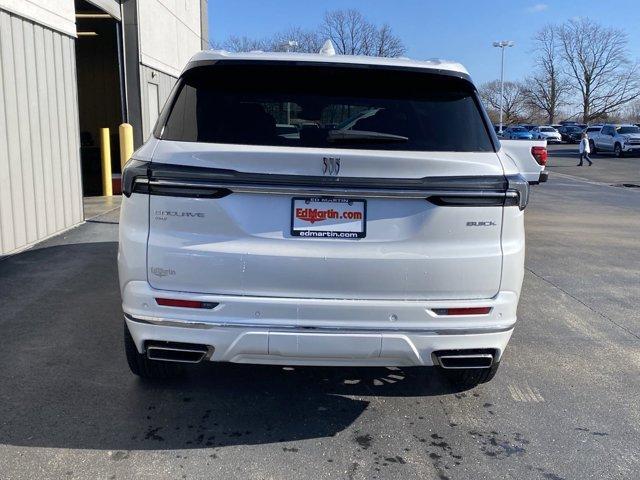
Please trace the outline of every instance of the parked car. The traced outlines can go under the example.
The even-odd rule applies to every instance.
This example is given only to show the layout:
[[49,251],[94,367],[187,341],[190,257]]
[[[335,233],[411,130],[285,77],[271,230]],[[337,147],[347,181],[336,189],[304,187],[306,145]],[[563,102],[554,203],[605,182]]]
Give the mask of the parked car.
[[[133,156],[124,169],[118,264],[124,316],[124,343],[130,371],[142,377],[157,378],[180,374],[184,364],[204,361],[288,365],[359,366],[435,366],[465,387],[492,379],[514,328],[524,269],[524,212],[529,196],[529,182],[543,178],[546,150],[542,141],[501,142],[494,133],[467,71],[460,64],[343,55],[206,51],[194,56],[181,74],[150,138]],[[277,129],[288,123],[302,126],[297,136]]]
[[558,130],[561,136],[561,140],[568,143],[579,143],[584,129],[583,129],[576,125],[564,125],[566,126],[561,126]]
[[633,154],[640,153],[640,127],[630,124],[606,124],[601,128],[599,132],[590,135],[590,145],[592,153],[612,153],[617,157],[622,157],[627,154]]
[[533,140],[533,135],[530,131],[525,128],[521,126],[513,126],[515,127],[510,127],[503,131],[503,138],[510,139]]
[[524,128],[529,131],[532,131],[535,127],[536,129],[536,125],[532,124],[522,124],[518,126],[520,126]]
[[533,139],[543,140],[547,140],[547,142],[559,142],[562,140],[561,135],[556,129],[550,126],[536,126],[531,131]]
[[601,130],[603,125],[599,124],[595,125],[591,125],[587,127],[584,131],[588,136],[590,138],[600,133]]

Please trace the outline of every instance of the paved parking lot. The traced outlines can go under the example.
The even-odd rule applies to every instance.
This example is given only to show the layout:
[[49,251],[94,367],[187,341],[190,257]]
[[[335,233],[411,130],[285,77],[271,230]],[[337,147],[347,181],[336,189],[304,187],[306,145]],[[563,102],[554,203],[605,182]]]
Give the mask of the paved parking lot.
[[617,183],[640,183],[640,159],[595,158],[596,166],[576,169],[575,146],[552,147],[550,182],[535,189],[527,214],[527,265],[519,323],[495,381],[465,393],[455,390],[430,369],[368,369],[284,368],[224,365],[197,367],[184,381],[152,384],[140,381],[128,372],[121,345],[122,327],[116,269],[117,210],[98,217],[78,228],[26,252],[0,261],[0,366],[0,478],[21,479],[47,478],[396,479],[638,479],[640,470],[640,273],[640,189],[608,186]]

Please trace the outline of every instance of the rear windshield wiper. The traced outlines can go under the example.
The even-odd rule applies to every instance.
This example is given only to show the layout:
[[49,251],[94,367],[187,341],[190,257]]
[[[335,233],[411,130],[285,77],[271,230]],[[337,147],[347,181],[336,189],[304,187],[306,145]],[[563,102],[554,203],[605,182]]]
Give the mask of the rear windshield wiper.
[[409,137],[372,131],[354,130],[332,130],[328,132],[327,141],[332,143],[361,142],[405,142],[409,140]]

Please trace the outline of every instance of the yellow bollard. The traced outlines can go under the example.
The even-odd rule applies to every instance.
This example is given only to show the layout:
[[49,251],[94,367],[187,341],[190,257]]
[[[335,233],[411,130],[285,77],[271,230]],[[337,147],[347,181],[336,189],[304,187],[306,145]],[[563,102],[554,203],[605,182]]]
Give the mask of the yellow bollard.
[[121,167],[124,170],[124,166],[133,154],[133,129],[131,125],[127,123],[122,123],[119,127],[120,157]]
[[102,176],[103,196],[113,196],[112,181],[111,156],[110,145],[110,136],[108,128],[100,128],[100,135],[101,160],[102,166]]

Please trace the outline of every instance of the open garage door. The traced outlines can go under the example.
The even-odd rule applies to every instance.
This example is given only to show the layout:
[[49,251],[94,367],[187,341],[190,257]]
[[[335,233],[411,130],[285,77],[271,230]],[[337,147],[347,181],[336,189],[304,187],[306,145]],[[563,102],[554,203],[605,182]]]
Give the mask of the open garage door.
[[118,127],[125,119],[124,92],[122,84],[122,60],[120,12],[119,6],[114,0],[97,0],[93,1],[75,0],[78,39],[76,45],[76,54],[82,170],[84,197],[102,195],[100,150],[99,135],[100,129],[106,127],[110,129],[111,151],[113,173],[117,175],[120,170],[118,139]]

